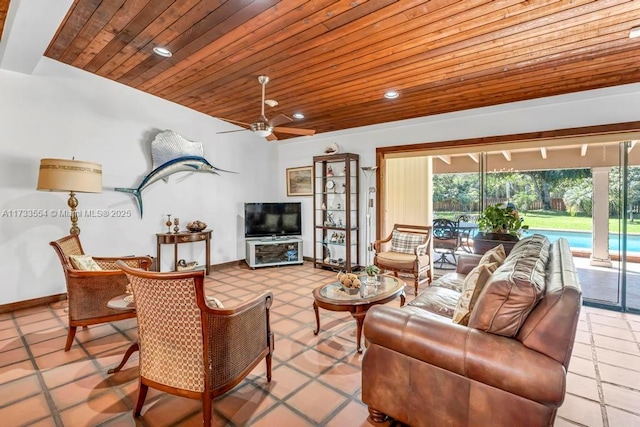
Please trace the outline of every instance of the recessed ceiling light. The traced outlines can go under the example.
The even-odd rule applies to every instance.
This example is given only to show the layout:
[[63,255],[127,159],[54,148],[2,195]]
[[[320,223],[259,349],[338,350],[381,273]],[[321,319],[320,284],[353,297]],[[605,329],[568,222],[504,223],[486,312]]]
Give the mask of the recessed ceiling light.
[[640,27],[636,27],[631,29],[629,34],[629,38],[635,38],[640,37]]
[[385,98],[390,99],[394,99],[398,97],[399,95],[400,94],[396,91],[390,90],[391,91],[387,91],[384,95]]
[[153,50],[153,52],[160,56],[165,57],[171,57],[173,53],[166,48],[162,47],[154,47]]
[[303,119],[305,117],[304,114],[300,113],[294,113],[293,116],[293,118],[298,119]]

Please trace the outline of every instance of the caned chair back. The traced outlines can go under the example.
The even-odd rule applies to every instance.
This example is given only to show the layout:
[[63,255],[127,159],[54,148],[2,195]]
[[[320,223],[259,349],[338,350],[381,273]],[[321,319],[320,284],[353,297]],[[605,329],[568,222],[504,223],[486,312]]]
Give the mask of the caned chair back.
[[69,256],[74,255],[85,255],[80,241],[78,235],[69,235],[57,240],[50,243],[54,249],[60,260],[64,268],[73,268],[70,262]]
[[133,292],[138,320],[138,337],[140,349],[140,375],[148,379],[167,386],[197,392],[204,391],[205,377],[201,313],[197,303],[196,289],[197,283],[202,286],[204,271],[195,271],[185,277],[166,279],[161,278],[162,273],[147,273],[155,277],[143,277],[127,273]]

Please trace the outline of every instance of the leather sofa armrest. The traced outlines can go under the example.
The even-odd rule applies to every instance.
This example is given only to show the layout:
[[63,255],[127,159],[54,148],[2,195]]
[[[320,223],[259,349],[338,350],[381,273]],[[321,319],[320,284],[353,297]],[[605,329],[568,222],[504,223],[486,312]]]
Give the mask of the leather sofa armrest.
[[560,406],[564,398],[566,373],[563,366],[556,361],[542,354],[527,348],[516,339],[504,337],[452,323],[450,319],[426,311],[416,307],[406,306],[402,308],[375,306],[368,311],[364,324],[364,335],[370,346],[377,345],[409,357],[468,378],[547,405]]
[[457,273],[465,275],[469,273],[472,269],[478,265],[482,255],[472,254],[461,254],[458,259],[456,270]]

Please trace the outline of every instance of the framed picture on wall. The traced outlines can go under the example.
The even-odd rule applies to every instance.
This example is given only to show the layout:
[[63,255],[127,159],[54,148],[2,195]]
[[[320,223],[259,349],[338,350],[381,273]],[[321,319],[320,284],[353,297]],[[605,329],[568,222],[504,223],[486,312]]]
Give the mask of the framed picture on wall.
[[304,166],[306,167],[291,168],[287,168],[286,172],[287,196],[311,196],[313,191],[312,178],[312,166]]

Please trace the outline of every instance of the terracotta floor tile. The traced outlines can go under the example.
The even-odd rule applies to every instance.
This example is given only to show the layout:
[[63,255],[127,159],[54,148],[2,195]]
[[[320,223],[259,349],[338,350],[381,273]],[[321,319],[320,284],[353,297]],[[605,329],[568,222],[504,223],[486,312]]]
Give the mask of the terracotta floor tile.
[[251,421],[265,411],[273,407],[277,402],[273,397],[266,393],[262,389],[248,383],[247,385],[240,387],[232,393],[229,393],[214,401],[214,409],[235,425],[241,426],[246,425],[251,425]]
[[72,347],[68,352],[60,351],[48,354],[35,358],[36,363],[39,369],[44,370],[49,369],[86,358],[87,356],[84,350],[77,347]]
[[9,317],[0,321],[0,331],[16,326],[13,319]]
[[271,324],[272,330],[275,332],[284,336],[287,336],[293,332],[305,327],[305,325],[293,320],[287,319],[286,318]]
[[109,420],[121,416],[130,410],[121,402],[121,398],[116,393],[109,391],[91,400],[83,402],[60,413],[61,419],[65,426],[95,426]]
[[53,339],[60,337],[64,337],[64,340],[66,340],[68,330],[66,326],[61,325],[53,328],[32,333],[25,335],[25,339],[30,345]]
[[91,341],[100,338],[118,333],[118,331],[110,324],[101,324],[99,325],[93,325],[86,328],[78,328],[76,334],[75,339],[80,342],[83,343]]
[[279,360],[283,361],[287,361],[296,356],[308,348],[298,342],[276,336],[274,354],[273,352],[273,357]]
[[84,343],[84,349],[92,355],[97,355],[111,350],[115,348],[119,348],[123,346],[127,347],[132,344],[127,337],[119,333],[116,333],[103,337],[92,340]]
[[32,427],[55,427],[56,423],[53,417],[48,417],[46,418],[41,420],[33,423],[28,426]]
[[301,388],[311,381],[310,377],[291,368],[283,365],[274,370],[272,380],[269,384],[265,383],[261,384],[261,388],[267,392],[280,399],[283,399],[294,391]]
[[628,329],[628,323],[626,319],[622,318],[613,317],[607,316],[603,316],[599,314],[591,314],[589,318],[592,324],[597,324],[602,325],[609,326],[621,329]]
[[598,365],[602,381],[624,386],[640,391],[640,371],[635,371],[615,366],[608,365],[600,362]]
[[18,347],[1,353],[0,354],[0,367],[6,366],[12,364],[25,360],[29,359],[29,355],[24,347]]
[[632,414],[626,411],[621,410],[613,407],[607,406],[606,408],[607,414],[607,418],[609,422],[609,426],[615,427],[616,426],[640,426],[640,413]]
[[26,398],[33,395],[42,393],[42,389],[39,381],[36,375],[31,375],[26,377],[25,377],[0,385],[0,396],[2,396],[0,407]]
[[105,381],[102,375],[97,373],[92,375],[69,382],[59,387],[49,390],[54,403],[59,411],[63,410],[88,399],[91,399],[104,392],[105,388],[99,386]]
[[574,374],[569,372],[567,376],[566,391],[569,393],[599,402],[598,384],[595,379]]
[[88,359],[84,359],[71,363],[66,364],[43,371],[42,374],[43,379],[48,388],[54,388],[67,383],[78,380],[84,377],[97,373],[98,370],[92,360]]
[[318,423],[329,417],[336,409],[346,401],[345,397],[327,387],[316,382],[312,382],[299,391],[287,400],[287,404],[293,407],[313,420]]
[[634,340],[633,336],[631,332],[628,328],[621,329],[621,328],[614,327],[595,324],[592,323],[592,332],[595,334],[615,338],[622,340],[630,341]]
[[586,359],[576,356],[572,356],[570,361],[568,371],[574,373],[592,378],[596,378],[596,372],[594,363],[592,360]]
[[43,394],[39,394],[20,401],[12,405],[0,408],[0,419],[3,425],[8,426],[28,425],[32,422],[42,419],[50,415],[49,407]]
[[604,383],[603,382],[602,387],[604,398],[604,404],[635,413],[640,414],[640,391],[636,391],[610,384]]
[[307,426],[310,427],[314,425],[287,407],[281,405],[264,415],[264,416],[252,423],[252,427],[271,427],[275,426],[288,427],[303,427]]
[[19,327],[21,332],[21,333],[25,335],[42,331],[54,328],[61,328],[61,322],[57,319],[48,319],[50,320],[39,321],[34,323],[30,323]]
[[309,350],[294,358],[288,362],[289,365],[294,367],[313,376],[317,375],[327,370],[335,364],[336,360],[328,356],[313,350]]
[[630,341],[613,338],[600,335],[593,335],[594,342],[596,347],[608,348],[609,349],[626,353],[633,355],[640,356],[640,351],[636,343]]
[[36,343],[29,346],[31,352],[34,357],[38,357],[46,354],[59,351],[63,349],[66,343],[66,333],[65,335],[54,338]]
[[353,394],[362,386],[362,378],[361,369],[348,364],[340,363],[334,366],[328,371],[322,374],[318,377],[321,381],[347,394]]
[[0,331],[0,341],[9,340],[7,339],[15,338],[20,336],[20,332],[18,330],[15,326],[14,326],[1,330]]
[[367,419],[369,414],[366,405],[360,404],[355,402],[351,402],[339,411],[340,412],[327,423],[325,425],[328,427],[338,427],[349,426],[356,427],[356,426],[363,427],[372,425]]
[[162,426],[181,425],[180,421],[184,420],[192,415],[196,415],[202,425],[202,406],[200,400],[186,398],[163,393],[154,398],[148,395],[142,410],[142,418],[146,421],[149,426]]
[[600,403],[569,394],[567,394],[563,404],[558,410],[557,415],[568,420],[579,423],[586,426],[595,427],[602,427],[603,425]]
[[610,365],[613,365],[637,371],[640,371],[640,356],[636,356],[610,350],[598,347],[596,347],[598,362],[603,362]]
[[17,324],[22,327],[29,324],[50,320],[55,318],[55,316],[52,312],[48,310],[44,310],[39,312],[17,318],[16,319]]
[[19,378],[34,374],[36,370],[33,365],[33,360],[26,360],[28,361],[23,361],[10,365],[5,366],[0,368],[0,384],[4,384]]
[[334,335],[318,343],[315,347],[317,351],[321,352],[330,356],[336,359],[340,359],[350,354],[356,350],[355,337],[353,337],[353,343],[349,342]]
[[23,344],[22,340],[18,337],[13,337],[15,338],[10,338],[2,340],[0,340],[0,356],[1,358],[1,353],[18,348],[23,346]]

